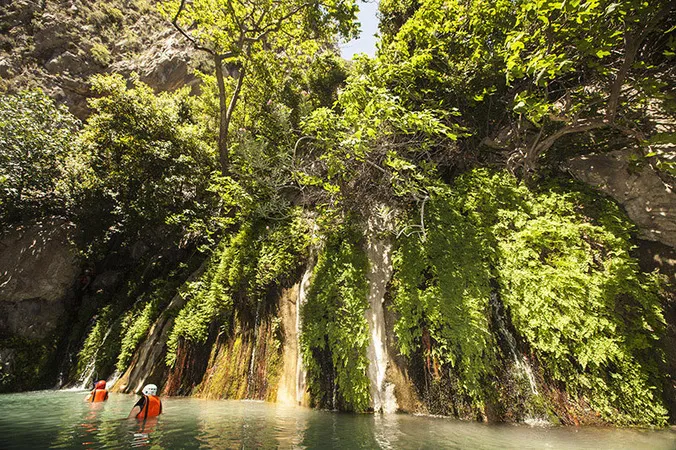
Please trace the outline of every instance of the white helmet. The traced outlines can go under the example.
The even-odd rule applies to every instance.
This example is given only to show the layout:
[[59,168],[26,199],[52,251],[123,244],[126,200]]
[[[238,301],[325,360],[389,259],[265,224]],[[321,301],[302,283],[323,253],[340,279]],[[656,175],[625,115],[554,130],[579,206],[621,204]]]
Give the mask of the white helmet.
[[153,395],[153,396],[157,394],[157,386],[154,384],[148,384],[143,388],[142,393],[145,395]]

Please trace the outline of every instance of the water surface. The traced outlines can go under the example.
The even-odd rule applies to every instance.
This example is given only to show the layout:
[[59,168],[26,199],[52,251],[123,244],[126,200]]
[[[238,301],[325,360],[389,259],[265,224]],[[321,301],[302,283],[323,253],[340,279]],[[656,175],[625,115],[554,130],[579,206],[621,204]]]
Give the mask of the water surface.
[[657,431],[607,428],[531,427],[524,425],[492,425],[463,422],[451,419],[394,414],[388,415],[344,414],[249,401],[222,401],[187,398],[167,398],[163,400],[164,415],[144,422],[124,419],[138,398],[132,395],[112,394],[107,402],[95,404],[84,402],[85,391],[41,391],[28,393],[0,395],[0,449],[53,448],[116,448],[145,447],[173,449],[210,448],[350,448],[417,449],[631,449],[676,450],[676,431],[670,429]]

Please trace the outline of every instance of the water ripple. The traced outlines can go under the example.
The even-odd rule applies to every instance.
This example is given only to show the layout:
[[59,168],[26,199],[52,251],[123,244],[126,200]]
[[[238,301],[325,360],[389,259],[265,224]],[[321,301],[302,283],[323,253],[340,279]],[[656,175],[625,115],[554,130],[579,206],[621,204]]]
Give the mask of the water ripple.
[[672,430],[650,430],[599,428],[534,427],[509,425],[492,425],[462,422],[446,418],[422,417],[399,414],[352,415],[256,402],[223,401],[186,398],[168,398],[163,401],[164,415],[142,422],[125,418],[138,397],[131,395],[111,394],[108,402],[94,404],[83,401],[86,391],[41,391],[28,393],[0,395],[0,449],[65,448],[101,449],[106,448],[181,448],[185,449],[212,448],[311,448],[454,449],[597,449],[602,448],[672,450],[676,447],[676,432]]

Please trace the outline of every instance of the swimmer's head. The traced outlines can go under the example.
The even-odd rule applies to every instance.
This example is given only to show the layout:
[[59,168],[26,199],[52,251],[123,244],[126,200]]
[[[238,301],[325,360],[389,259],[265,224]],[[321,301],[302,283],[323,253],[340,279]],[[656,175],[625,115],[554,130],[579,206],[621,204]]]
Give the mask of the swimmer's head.
[[154,384],[149,384],[145,386],[142,391],[144,395],[153,395],[153,396],[157,394],[157,386]]
[[105,380],[101,380],[95,383],[95,389],[105,389],[106,387],[106,382]]

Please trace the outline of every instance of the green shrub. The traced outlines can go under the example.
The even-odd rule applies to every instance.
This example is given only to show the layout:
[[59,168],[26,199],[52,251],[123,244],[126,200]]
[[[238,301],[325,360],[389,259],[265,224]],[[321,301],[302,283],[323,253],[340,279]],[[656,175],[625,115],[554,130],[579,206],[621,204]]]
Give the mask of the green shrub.
[[659,365],[663,357],[658,342],[665,329],[656,276],[641,273],[635,260],[630,256],[632,225],[618,207],[610,201],[580,190],[568,183],[530,189],[507,173],[476,170],[459,178],[448,194],[434,196],[426,213],[427,242],[414,237],[402,239],[395,260],[395,306],[401,317],[395,328],[403,354],[409,354],[419,343],[421,326],[427,325],[437,345],[438,359],[457,368],[472,398],[477,399],[475,387],[484,374],[490,374],[491,348],[495,340],[488,335],[486,313],[490,278],[496,280],[498,292],[518,336],[531,350],[549,379],[564,386],[573,399],[588,404],[606,420],[618,424],[665,425],[667,414],[662,401]]
[[90,52],[95,61],[101,66],[106,67],[111,64],[112,58],[111,53],[107,46],[103,44],[97,42],[92,45]]
[[21,92],[17,94],[0,96],[0,223],[45,216],[50,214],[73,215],[73,205],[79,191],[78,172],[84,163],[75,137],[80,124],[64,105],[57,105],[40,90]]
[[82,134],[83,145],[94,161],[92,182],[82,207],[81,221],[89,225],[85,227],[89,231],[88,241],[94,245],[105,239],[112,229],[132,239],[146,238],[153,242],[168,240],[188,241],[202,237],[206,222],[213,225],[212,218],[218,202],[217,195],[210,191],[211,175],[216,163],[215,156],[205,137],[203,127],[196,122],[193,109],[194,99],[189,96],[189,88],[155,95],[151,88],[132,76],[133,88],[128,88],[127,80],[118,74],[105,76],[101,75],[92,78],[92,89],[98,96],[89,100],[93,111]]
[[327,378],[326,369],[316,357],[318,351],[329,352],[335,376],[334,382],[344,402],[345,409],[364,412],[370,405],[369,381],[366,374],[368,363],[366,354],[369,338],[365,312],[368,307],[368,287],[367,280],[368,260],[361,246],[359,236],[353,231],[344,231],[335,234],[328,239],[315,267],[312,283],[301,311],[302,319],[301,348],[308,375],[308,386],[312,397],[318,399],[328,393],[322,391],[322,380]]
[[157,301],[154,299],[144,304],[138,311],[133,309],[125,314],[122,318],[122,323],[123,331],[120,351],[117,358],[116,369],[121,372],[126,369],[138,345],[147,334],[158,314],[158,308]]
[[74,375],[71,379],[78,381],[82,381],[83,377],[91,376],[94,377],[106,377],[112,370],[112,365],[119,349],[120,324],[115,315],[115,311],[112,305],[108,305],[99,310],[92,327],[87,334],[83,345],[77,356],[77,362]]
[[[216,320],[222,325],[229,326],[229,320],[234,306],[256,310],[259,303],[264,301],[267,290],[272,286],[284,284],[299,268],[309,244],[309,230],[307,220],[301,216],[301,209],[293,209],[289,219],[271,226],[260,222],[253,225],[245,223],[234,236],[224,238],[212,257],[210,264],[204,275],[197,281],[187,284],[182,294],[190,298],[179,312],[168,341],[167,364],[173,367],[180,338],[197,343],[202,343],[206,341],[210,324]],[[233,299],[237,295],[240,304],[235,305]]]
[[425,220],[425,238],[418,234],[402,237],[393,259],[396,275],[393,281],[394,292],[393,303],[399,317],[394,327],[402,355],[410,356],[421,344],[424,330],[428,332],[433,343],[428,356],[442,364],[448,364],[455,369],[460,379],[459,386],[462,394],[469,396],[473,405],[482,409],[488,392],[496,358],[496,341],[490,330],[490,272],[486,257],[488,250],[471,223],[455,209],[451,196],[447,192],[433,196],[426,211]]

